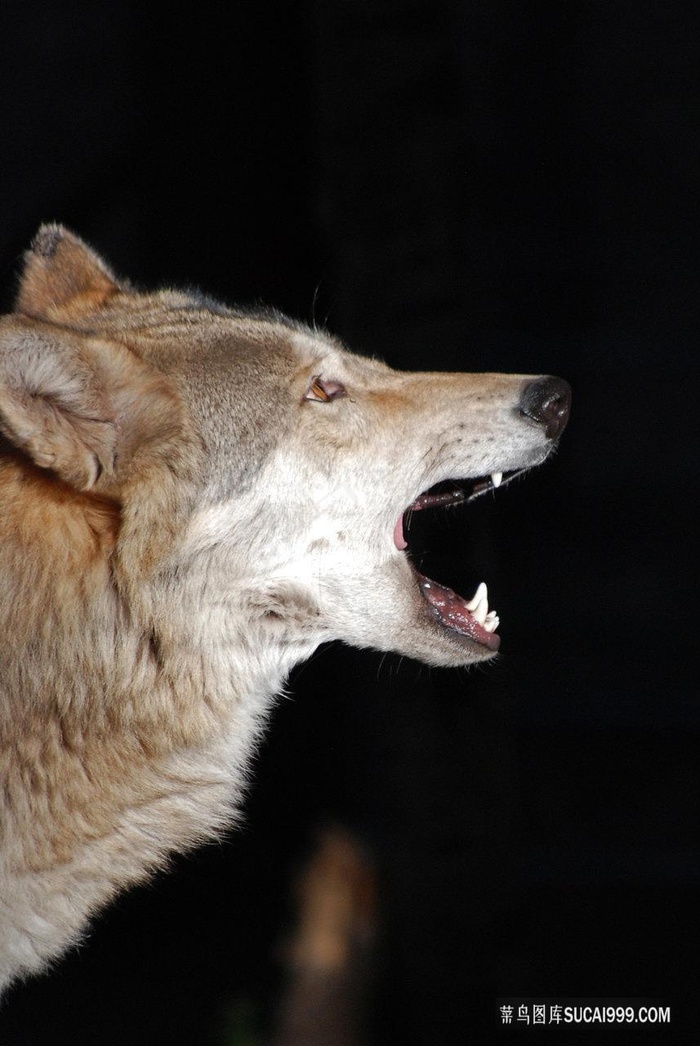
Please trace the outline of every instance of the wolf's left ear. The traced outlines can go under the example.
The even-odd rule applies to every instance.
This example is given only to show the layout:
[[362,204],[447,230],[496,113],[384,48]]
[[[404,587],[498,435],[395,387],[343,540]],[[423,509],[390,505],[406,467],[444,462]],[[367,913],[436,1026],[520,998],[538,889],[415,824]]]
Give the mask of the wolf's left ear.
[[0,434],[42,468],[51,469],[63,480],[79,490],[91,489],[103,473],[109,476],[113,474],[117,440],[117,426],[114,410],[96,373],[94,364],[82,349],[80,337],[73,333],[51,328],[20,317],[8,316],[0,320]]
[[100,257],[79,238],[59,224],[48,224],[40,228],[25,256],[25,263],[14,311],[36,319],[67,323],[98,307],[122,288],[112,272]]

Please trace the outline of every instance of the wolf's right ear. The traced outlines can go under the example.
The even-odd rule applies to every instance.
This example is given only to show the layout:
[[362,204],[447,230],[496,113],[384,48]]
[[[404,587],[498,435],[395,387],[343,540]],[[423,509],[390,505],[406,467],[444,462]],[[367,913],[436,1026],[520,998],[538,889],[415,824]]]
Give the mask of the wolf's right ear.
[[59,224],[47,224],[40,228],[25,256],[25,262],[14,311],[36,319],[70,324],[71,320],[97,308],[122,288],[112,272],[102,259],[78,237]]

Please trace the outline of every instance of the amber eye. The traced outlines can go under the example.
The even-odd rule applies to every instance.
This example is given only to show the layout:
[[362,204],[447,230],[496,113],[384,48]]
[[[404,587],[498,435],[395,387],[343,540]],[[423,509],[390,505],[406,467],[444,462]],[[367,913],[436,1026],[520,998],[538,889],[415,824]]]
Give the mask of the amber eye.
[[324,379],[319,375],[314,375],[304,397],[305,400],[320,402],[328,402],[347,395],[345,387],[339,382]]

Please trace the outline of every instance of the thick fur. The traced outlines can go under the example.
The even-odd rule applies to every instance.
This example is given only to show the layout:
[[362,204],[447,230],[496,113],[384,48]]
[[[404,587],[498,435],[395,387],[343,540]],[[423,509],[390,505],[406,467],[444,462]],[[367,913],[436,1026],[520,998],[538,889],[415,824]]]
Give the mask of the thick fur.
[[537,465],[553,446],[542,426],[517,409],[526,378],[491,374],[408,374],[347,352],[337,340],[276,315],[248,315],[179,291],[138,294],[80,240],[57,225],[41,229],[28,255],[14,313],[0,319],[0,780],[0,985],[43,966],[78,938],[88,919],[116,893],[164,864],[168,854],[191,846],[231,823],[249,759],[273,698],[292,667],[327,639],[395,651],[440,665],[463,665],[491,656],[491,651],[439,623],[421,594],[408,558],[393,539],[395,519],[420,493],[441,480]]

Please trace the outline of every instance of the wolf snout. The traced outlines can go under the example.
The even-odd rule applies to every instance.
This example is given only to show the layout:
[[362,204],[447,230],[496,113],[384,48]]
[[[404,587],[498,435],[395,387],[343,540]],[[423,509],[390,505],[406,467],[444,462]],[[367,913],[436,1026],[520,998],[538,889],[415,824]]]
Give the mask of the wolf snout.
[[567,424],[570,412],[571,398],[571,389],[569,383],[559,377],[546,376],[529,382],[523,389],[519,404],[521,414],[544,426],[547,438],[553,440],[558,439]]

